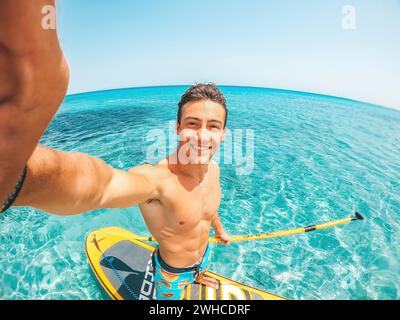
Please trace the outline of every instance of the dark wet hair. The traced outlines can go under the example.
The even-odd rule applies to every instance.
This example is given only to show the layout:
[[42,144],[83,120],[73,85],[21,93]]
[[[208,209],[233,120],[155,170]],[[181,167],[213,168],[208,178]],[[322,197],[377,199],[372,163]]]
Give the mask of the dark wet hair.
[[178,112],[177,119],[179,124],[180,124],[183,106],[187,103],[192,101],[209,100],[220,104],[225,110],[225,119],[224,128],[225,128],[227,121],[228,112],[226,104],[226,100],[223,94],[219,89],[214,83],[201,83],[195,85],[190,88],[183,94],[179,103],[178,104]]

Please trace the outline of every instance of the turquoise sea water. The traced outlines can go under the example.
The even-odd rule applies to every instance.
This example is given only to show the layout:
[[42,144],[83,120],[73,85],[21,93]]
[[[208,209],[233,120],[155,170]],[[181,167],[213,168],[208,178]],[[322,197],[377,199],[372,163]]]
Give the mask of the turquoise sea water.
[[[214,259],[211,268],[215,272],[256,287],[293,299],[400,299],[400,112],[346,99],[304,93],[267,89],[240,87],[221,87],[228,100],[229,113],[228,128],[254,129],[255,141],[254,170],[248,175],[238,175],[235,164],[221,164],[221,180],[223,195],[220,211],[221,219],[227,231],[232,234],[258,233],[298,227],[348,217],[358,210],[365,216],[366,220],[327,230],[283,238],[212,247]],[[138,208],[101,210],[74,217],[52,216],[33,209],[23,208],[13,209],[0,218],[0,299],[102,299],[104,296],[89,268],[84,251],[84,240],[89,231],[108,226],[118,226],[144,235],[148,234]],[[177,86],[115,90],[68,96],[41,141],[44,145],[68,151],[82,151],[101,158],[116,168],[127,169],[146,161],[146,151],[151,143],[145,139],[149,129],[165,129],[170,121],[175,119],[178,100],[187,87]]]

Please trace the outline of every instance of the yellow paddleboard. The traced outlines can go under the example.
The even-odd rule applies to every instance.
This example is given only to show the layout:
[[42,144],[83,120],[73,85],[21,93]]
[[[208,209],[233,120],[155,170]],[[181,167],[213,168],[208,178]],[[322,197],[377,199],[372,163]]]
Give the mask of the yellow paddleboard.
[[[136,235],[126,230],[115,227],[109,227],[92,232],[87,237],[85,246],[87,258],[94,273],[102,287],[111,298],[117,300],[148,300],[155,299],[155,288],[153,282],[153,270],[151,262],[151,255],[155,247],[143,241],[136,240]],[[243,284],[226,278],[209,271],[205,273],[208,277],[216,278],[219,283],[219,289],[215,289],[194,283],[187,286],[185,290],[185,299],[190,300],[284,300],[285,298]]]

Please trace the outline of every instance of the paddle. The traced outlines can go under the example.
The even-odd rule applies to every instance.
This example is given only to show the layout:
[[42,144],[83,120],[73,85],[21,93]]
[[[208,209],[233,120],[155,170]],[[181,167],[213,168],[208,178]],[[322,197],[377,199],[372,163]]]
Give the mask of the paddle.
[[[274,238],[304,233],[310,232],[316,230],[320,230],[351,222],[351,221],[362,220],[365,218],[359,213],[355,211],[355,216],[339,220],[337,220],[317,225],[313,225],[299,228],[269,233],[256,234],[250,235],[246,235],[230,236],[229,238],[230,242],[240,242],[245,241],[267,239]],[[156,242],[154,237],[137,236],[136,239],[146,241]],[[214,243],[220,243],[221,239],[213,237],[215,238],[209,238],[209,242]]]

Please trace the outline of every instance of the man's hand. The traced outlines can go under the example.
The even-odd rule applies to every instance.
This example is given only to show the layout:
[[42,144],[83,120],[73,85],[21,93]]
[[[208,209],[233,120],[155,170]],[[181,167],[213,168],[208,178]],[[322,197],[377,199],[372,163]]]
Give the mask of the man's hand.
[[229,245],[231,243],[229,234],[227,233],[223,230],[222,232],[215,233],[215,237],[221,240],[218,243],[226,245]]
[[15,185],[44,131],[58,109],[66,93],[69,79],[69,69],[59,44],[56,30],[46,30],[42,28],[42,8],[47,5],[55,5],[55,0],[0,0],[0,207]]

